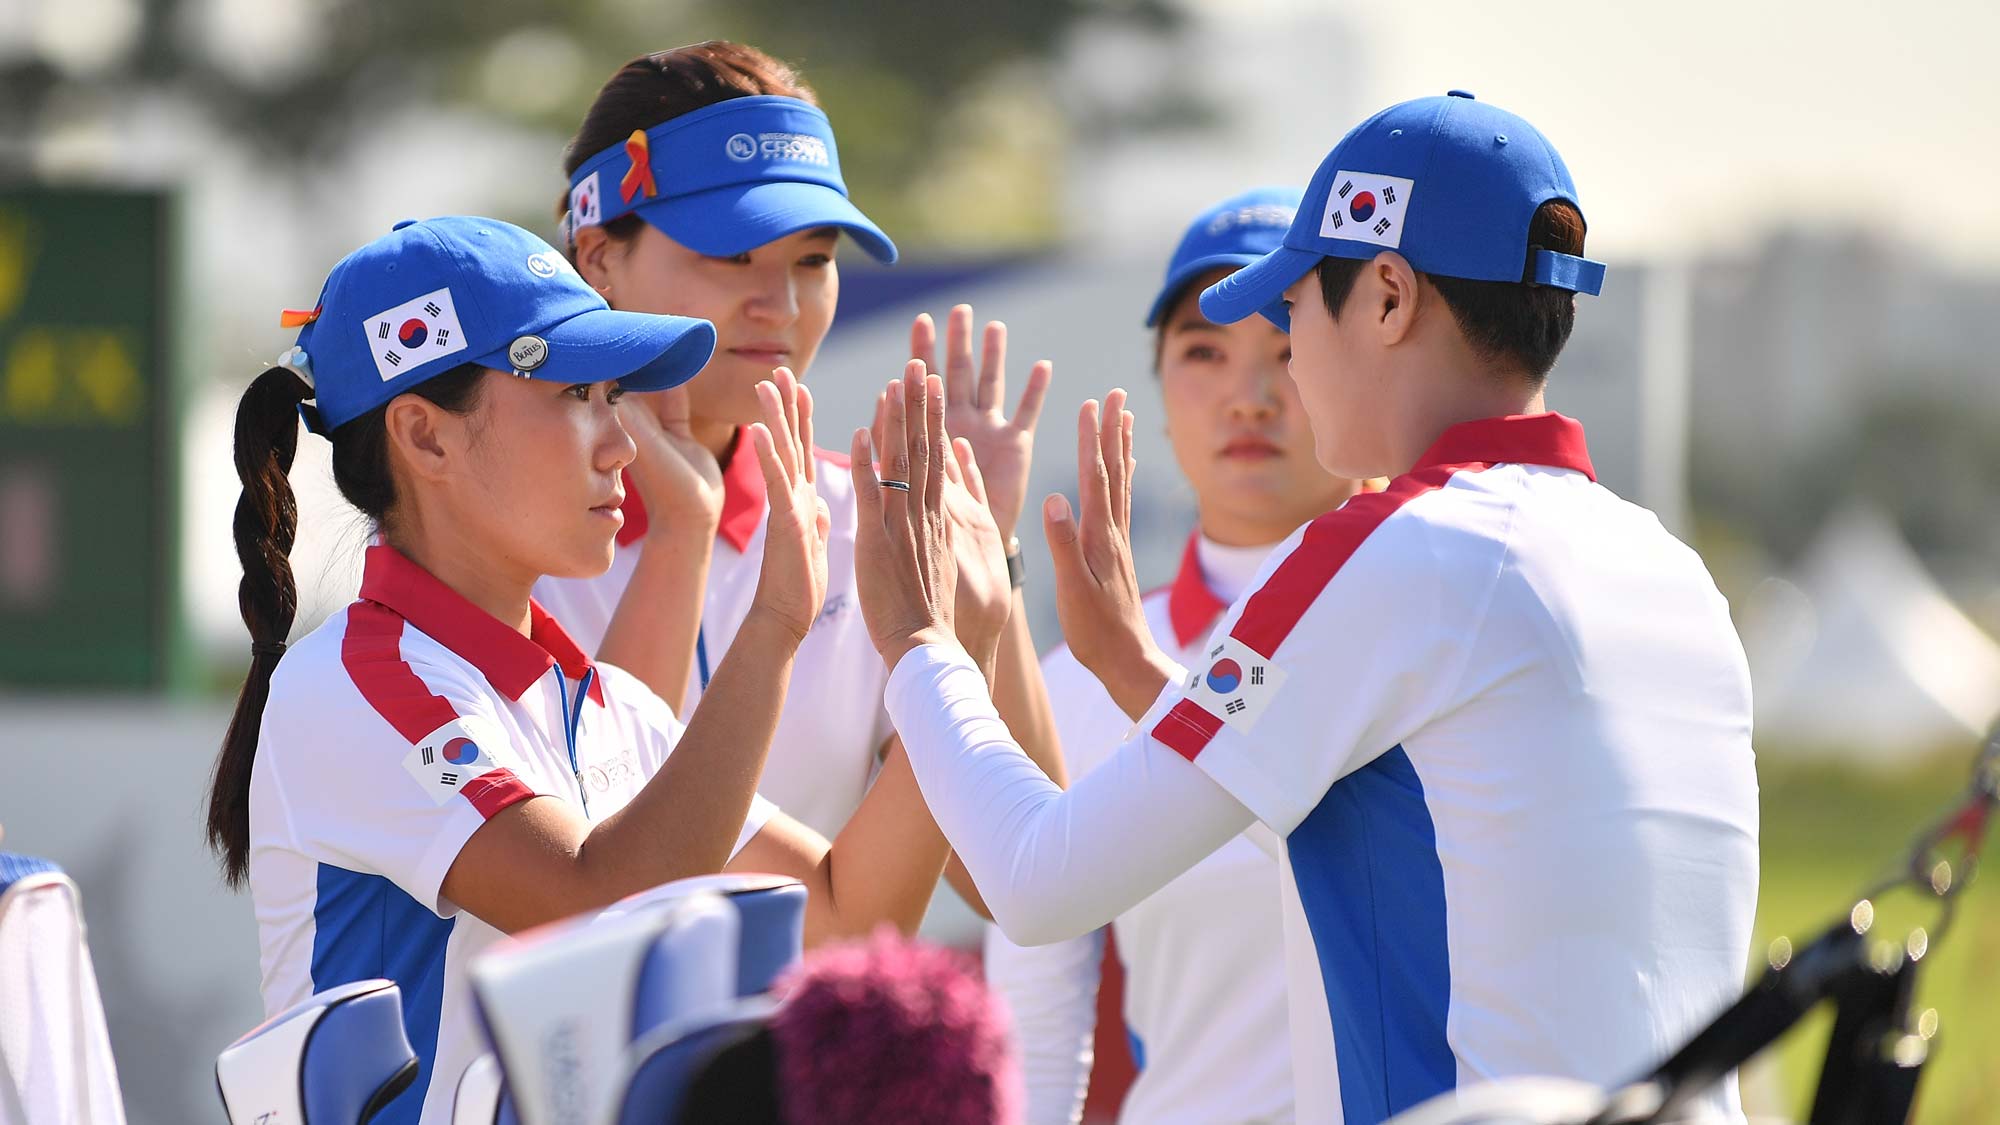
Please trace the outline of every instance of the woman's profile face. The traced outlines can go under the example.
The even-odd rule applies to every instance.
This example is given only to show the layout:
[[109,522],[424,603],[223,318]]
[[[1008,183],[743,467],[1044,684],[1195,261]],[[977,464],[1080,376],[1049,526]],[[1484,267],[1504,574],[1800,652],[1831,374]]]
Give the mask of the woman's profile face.
[[436,500],[454,508],[453,523],[469,531],[465,549],[486,552],[486,560],[511,576],[593,577],[609,569],[622,516],[617,509],[624,496],[619,472],[636,456],[636,447],[620,423],[614,404],[619,394],[615,383],[561,384],[488,371],[475,409],[463,416],[442,416],[438,444],[452,463],[431,483]]
[[710,445],[759,416],[754,387],[782,365],[803,376],[824,339],[835,313],[839,286],[835,254],[839,230],[830,227],[797,232],[728,259],[699,254],[648,224],[630,241],[609,243],[602,252],[602,285],[611,304],[620,310],[697,317],[714,323],[718,338],[714,358],[687,387],[695,437]]

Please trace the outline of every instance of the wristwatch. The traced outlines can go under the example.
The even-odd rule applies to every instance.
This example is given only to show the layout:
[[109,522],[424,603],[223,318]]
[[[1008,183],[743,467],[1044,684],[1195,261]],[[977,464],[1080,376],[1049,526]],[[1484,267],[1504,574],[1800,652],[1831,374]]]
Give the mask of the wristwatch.
[[1018,589],[1023,587],[1025,580],[1025,567],[1022,548],[1018,537],[1010,536],[1006,544],[1006,562],[1011,588]]

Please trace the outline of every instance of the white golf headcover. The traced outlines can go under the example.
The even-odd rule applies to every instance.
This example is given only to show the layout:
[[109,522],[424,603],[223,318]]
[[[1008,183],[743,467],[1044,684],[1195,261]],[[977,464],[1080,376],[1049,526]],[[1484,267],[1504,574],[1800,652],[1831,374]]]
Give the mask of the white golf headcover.
[[0,1125],[124,1125],[124,1112],[76,886],[52,862],[0,852]]
[[479,1056],[467,1067],[456,1088],[452,1108],[452,1125],[497,1125],[504,1078],[496,1055],[487,1053]]
[[[740,916],[736,996],[747,997],[767,992],[778,975],[801,959],[806,892],[801,882],[788,876],[757,873],[725,873],[681,879],[629,897],[605,910],[605,917],[710,892],[725,897]],[[670,1012],[642,1012],[635,1033],[644,1033],[677,1014]]]
[[722,1011],[735,999],[739,913],[718,894],[704,892],[652,902],[628,903],[601,915],[549,924],[500,943],[472,962],[470,974],[479,1010],[505,1076],[506,1096],[522,1125],[591,1125],[608,1120],[618,1101],[628,1047],[637,1033],[641,1014],[651,1023]]
[[360,1125],[415,1080],[419,1064],[404,1032],[399,988],[391,981],[378,979],[355,982],[321,992],[253,1029],[220,1053],[216,1065],[217,1084],[231,1125],[260,1125],[265,1122],[298,1122],[302,1125]]

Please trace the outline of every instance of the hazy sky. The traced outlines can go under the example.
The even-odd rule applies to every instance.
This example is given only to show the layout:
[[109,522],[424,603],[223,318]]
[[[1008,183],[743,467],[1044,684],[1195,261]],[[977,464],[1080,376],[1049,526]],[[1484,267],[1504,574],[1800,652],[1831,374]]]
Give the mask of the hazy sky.
[[1717,247],[1789,216],[1844,218],[1964,262],[2000,265],[2000,86],[1995,83],[1994,51],[2000,44],[2000,3],[1759,2],[1755,0],[1684,0],[1671,4],[1606,3],[1525,4],[1472,0],[1428,0],[1422,4],[1342,3],[1308,0],[1198,0],[1204,15],[1233,23],[1294,20],[1304,13],[1337,13],[1360,37],[1351,85],[1371,107],[1459,86],[1527,116],[1555,141],[1577,178],[1591,223],[1592,250],[1611,256],[1670,254]]

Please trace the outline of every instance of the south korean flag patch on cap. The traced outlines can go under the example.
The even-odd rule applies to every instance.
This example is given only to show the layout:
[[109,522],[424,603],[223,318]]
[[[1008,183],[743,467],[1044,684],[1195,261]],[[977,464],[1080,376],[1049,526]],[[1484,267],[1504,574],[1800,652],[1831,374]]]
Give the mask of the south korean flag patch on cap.
[[1341,169],[1333,177],[1320,231],[1321,237],[1358,241],[1394,249],[1400,247],[1406,209],[1414,189],[1414,181],[1410,179]]
[[379,376],[384,383],[431,361],[465,351],[467,347],[449,288],[445,287],[417,297],[367,318],[362,325]]
[[1285,679],[1285,673],[1271,659],[1256,652],[1234,637],[1224,636],[1210,645],[1192,671],[1185,685],[1186,698],[1235,729],[1246,732],[1252,729]]

